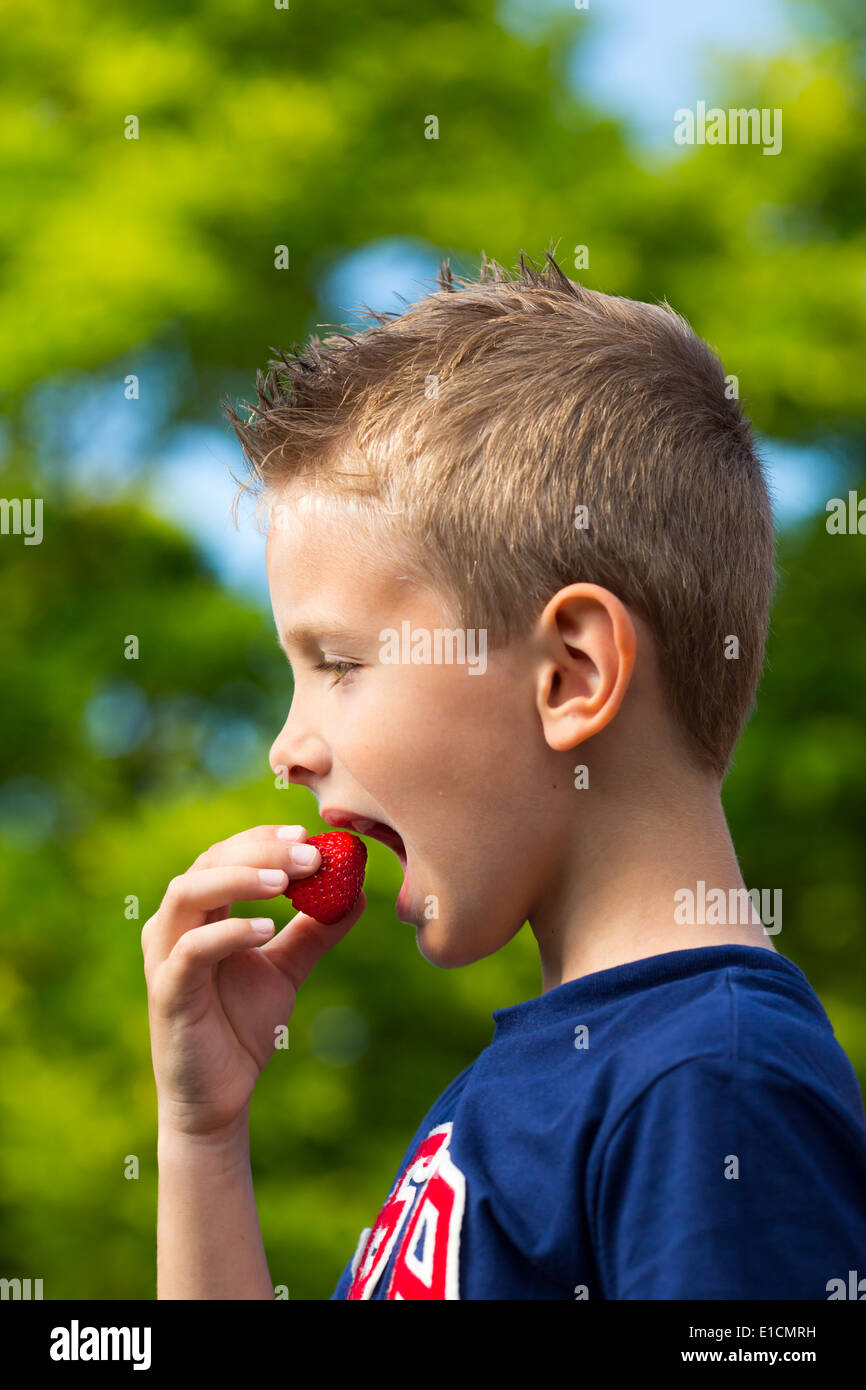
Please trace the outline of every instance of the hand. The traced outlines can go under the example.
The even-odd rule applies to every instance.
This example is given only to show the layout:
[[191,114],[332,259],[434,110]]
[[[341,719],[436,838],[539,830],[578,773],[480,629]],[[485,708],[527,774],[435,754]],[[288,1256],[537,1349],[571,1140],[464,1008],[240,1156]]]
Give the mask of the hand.
[[[364,892],[347,917],[329,927],[300,912],[275,936],[256,934],[251,919],[229,917],[232,902],[278,897],[281,908],[290,879],[312,875],[322,865],[319,851],[310,867],[294,863],[293,852],[306,838],[306,830],[297,826],[291,840],[277,837],[278,826],[269,825],[247,830],[209,847],[184,873],[171,880],[158,910],[144,925],[141,936],[148,1001],[153,1065],[158,1097],[160,1130],[214,1137],[228,1131],[247,1106],[258,1077],[273,1054],[278,1026],[289,1022],[299,987],[319,960],[353,927],[367,906]],[[277,881],[267,884],[259,875],[270,870]]]

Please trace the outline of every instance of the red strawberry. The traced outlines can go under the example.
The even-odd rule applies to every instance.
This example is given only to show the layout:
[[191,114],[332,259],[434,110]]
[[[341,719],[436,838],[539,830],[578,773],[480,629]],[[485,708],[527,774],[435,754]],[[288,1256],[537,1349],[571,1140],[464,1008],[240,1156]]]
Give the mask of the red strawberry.
[[296,908],[323,924],[333,924],[345,916],[356,903],[363,885],[368,848],[359,838],[344,831],[332,831],[309,837],[305,843],[316,846],[321,854],[322,865],[313,875],[291,882],[285,894]]

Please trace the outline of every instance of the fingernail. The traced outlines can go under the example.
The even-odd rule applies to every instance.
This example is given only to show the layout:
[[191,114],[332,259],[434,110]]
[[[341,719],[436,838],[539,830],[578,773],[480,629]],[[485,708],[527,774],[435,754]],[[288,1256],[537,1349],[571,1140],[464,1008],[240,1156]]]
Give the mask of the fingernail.
[[291,840],[296,839],[306,833],[305,827],[298,825],[292,826],[282,826],[278,828],[276,833],[278,838],[285,840]]
[[258,918],[256,919],[251,919],[251,927],[256,933],[264,936],[271,934],[274,930],[274,921],[266,918]]
[[260,881],[267,886],[279,886],[283,885],[286,875],[284,871],[276,869],[259,870]]
[[300,845],[292,849],[291,856],[293,863],[300,866],[308,866],[313,864],[319,855],[318,847],[311,845]]

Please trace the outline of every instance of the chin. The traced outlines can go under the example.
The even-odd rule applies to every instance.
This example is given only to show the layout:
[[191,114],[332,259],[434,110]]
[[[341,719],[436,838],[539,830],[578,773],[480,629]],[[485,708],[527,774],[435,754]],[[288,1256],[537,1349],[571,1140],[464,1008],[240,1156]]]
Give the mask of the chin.
[[473,964],[498,950],[505,942],[482,942],[472,936],[471,925],[459,926],[456,922],[442,919],[422,919],[419,924],[413,917],[416,927],[416,943],[420,953],[428,963],[444,970],[453,969]]
[[473,953],[458,949],[456,943],[449,943],[432,946],[424,934],[423,928],[419,928],[417,933],[416,940],[420,953],[428,963],[443,970],[454,969],[474,963],[479,957]]

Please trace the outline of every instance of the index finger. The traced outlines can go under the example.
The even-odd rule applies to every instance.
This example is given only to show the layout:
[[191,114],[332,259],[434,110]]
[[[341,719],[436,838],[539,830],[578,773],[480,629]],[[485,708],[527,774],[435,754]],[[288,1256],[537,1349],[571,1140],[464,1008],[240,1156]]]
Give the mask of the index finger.
[[274,846],[278,849],[284,843],[296,844],[304,842],[308,837],[307,829],[302,825],[269,824],[248,828],[210,846],[199,855],[189,867],[194,869],[218,867],[230,864],[247,863],[254,864],[258,867],[269,867],[246,855],[252,850]]

